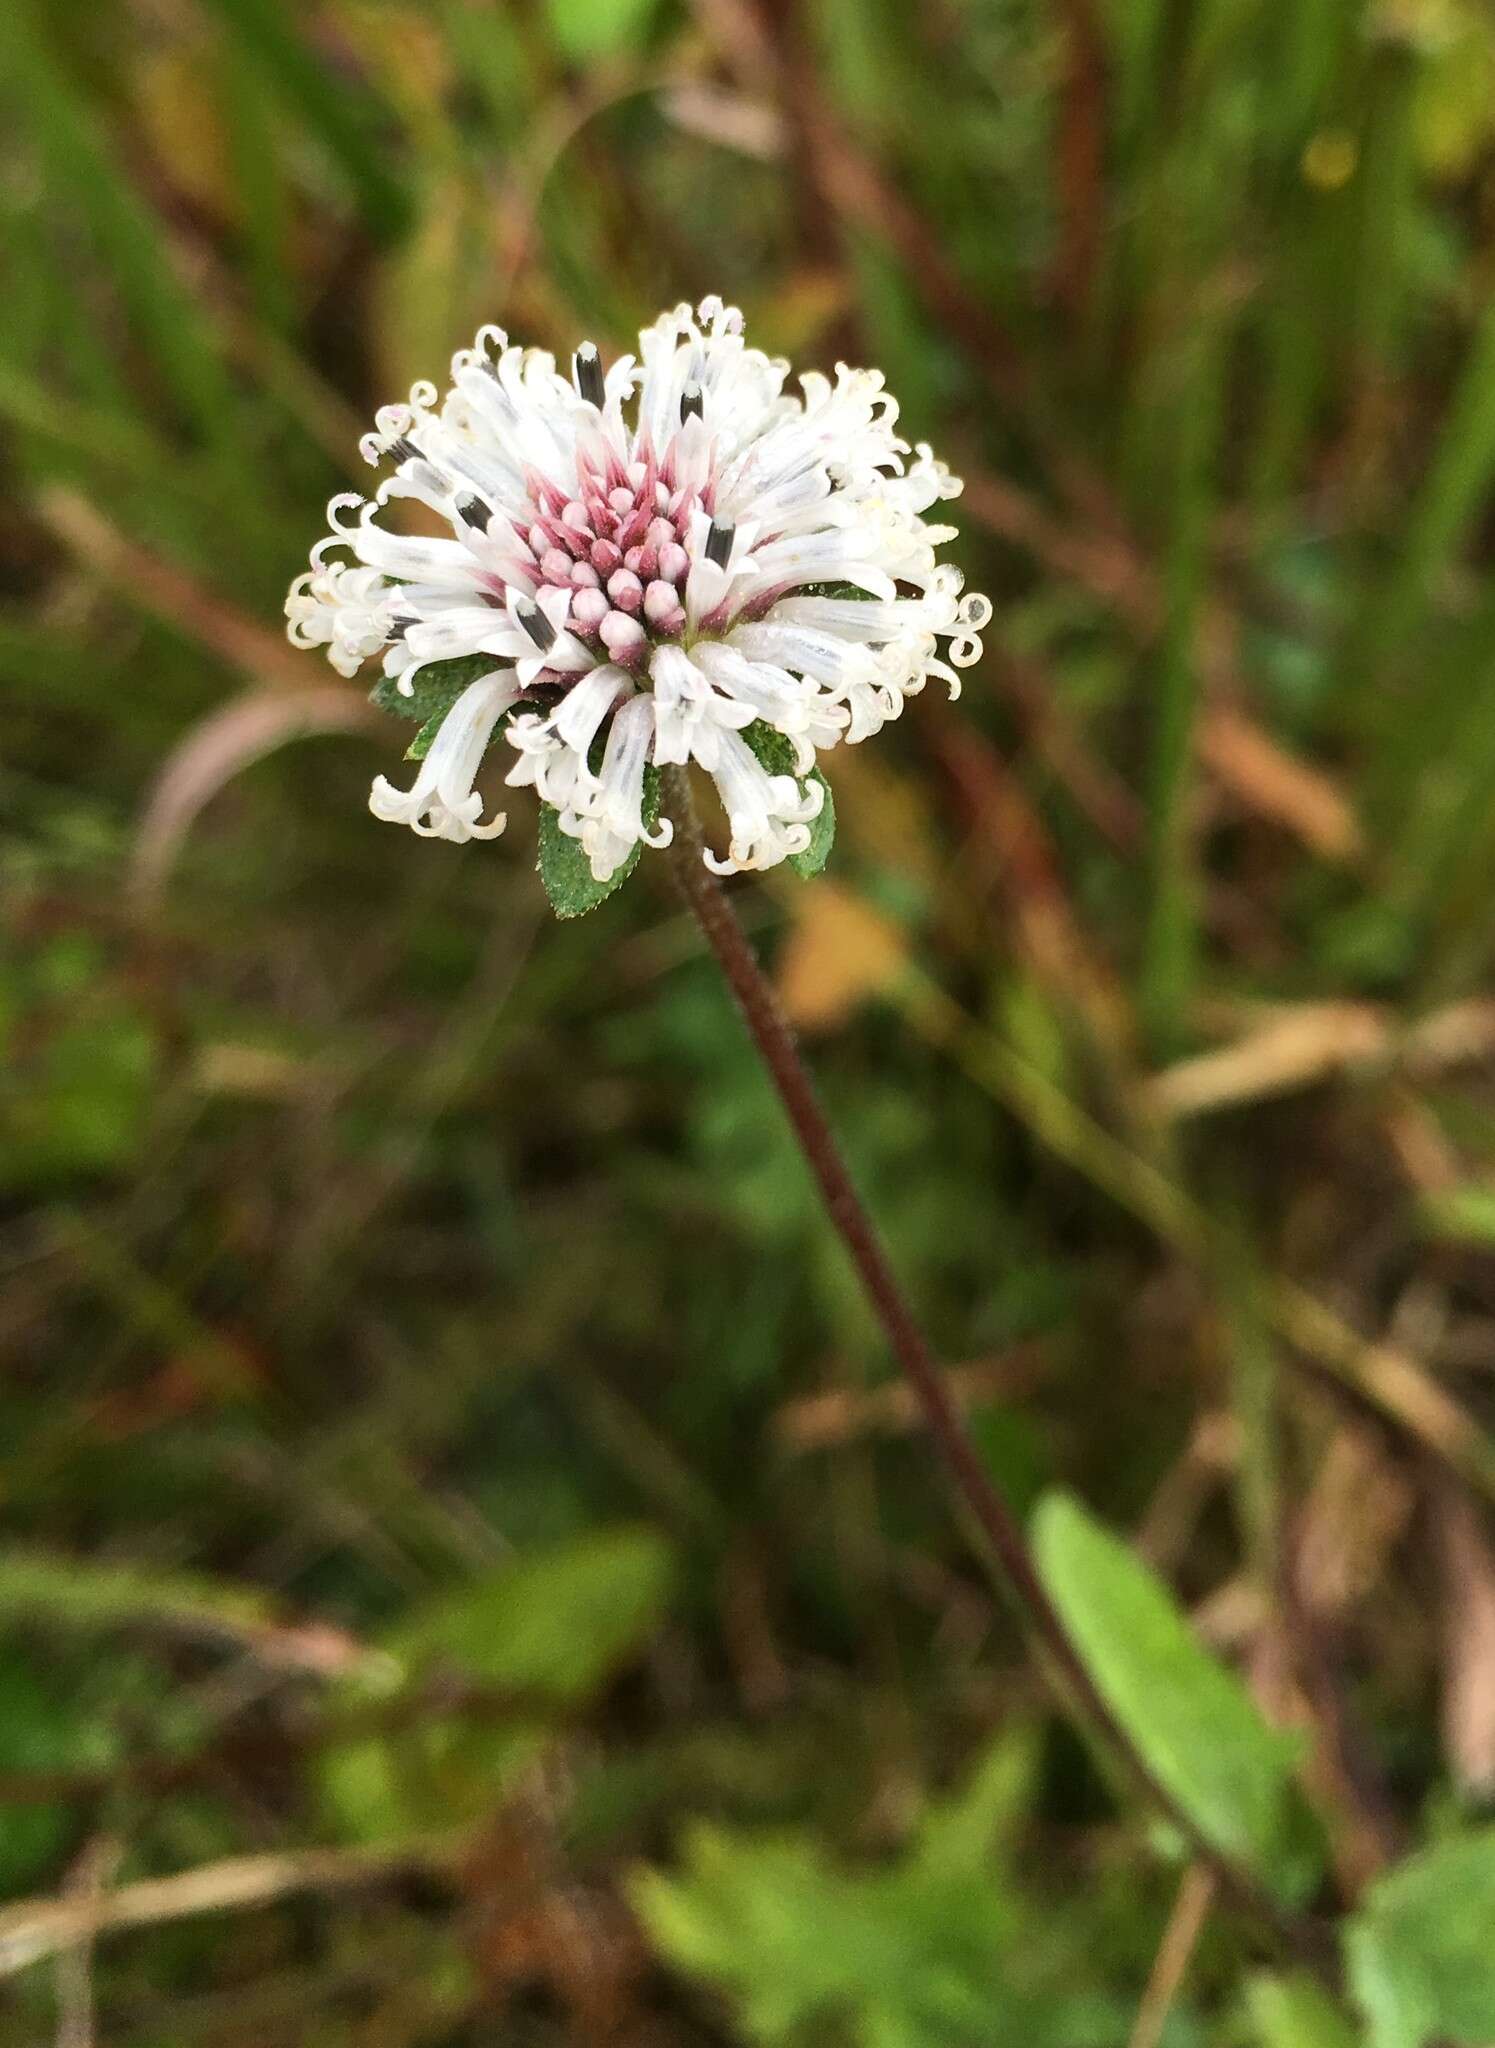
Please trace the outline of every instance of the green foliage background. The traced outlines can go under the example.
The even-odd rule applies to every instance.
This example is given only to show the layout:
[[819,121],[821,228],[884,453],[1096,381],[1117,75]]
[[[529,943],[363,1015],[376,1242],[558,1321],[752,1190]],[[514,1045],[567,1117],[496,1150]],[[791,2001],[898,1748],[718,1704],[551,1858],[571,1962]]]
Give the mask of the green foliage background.
[[[1,14],[0,960],[0,2043],[145,2048],[767,2043],[792,2048],[1402,2048],[1495,2040],[1495,1445],[1494,596],[1489,576],[1495,425],[1495,27],[1477,0],[229,0],[10,1]],[[498,846],[432,846],[370,820],[365,793],[410,737],[280,638],[280,606],[370,416],[489,321],[561,351],[586,334],[612,353],[660,306],[715,290],[743,304],[754,340],[807,366],[869,360],[967,484],[957,555],[998,616],[958,708],[931,700],[831,768],[839,831],[827,876],[739,890],[905,1278],[1005,1487],[1036,1520],[1044,1569],[1104,1692],[1201,1831],[1326,1937],[1322,1981],[1212,1884],[1073,1734],[951,1509],[732,1014],[654,862],[584,921],[548,917],[522,797]]]

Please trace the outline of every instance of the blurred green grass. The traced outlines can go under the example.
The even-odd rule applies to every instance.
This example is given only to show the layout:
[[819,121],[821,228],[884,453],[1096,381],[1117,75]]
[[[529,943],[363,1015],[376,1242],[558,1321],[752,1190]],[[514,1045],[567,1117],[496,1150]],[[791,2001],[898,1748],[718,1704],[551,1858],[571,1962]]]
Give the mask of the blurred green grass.
[[[409,1869],[102,1939],[91,1980],[47,1964],[13,1979],[0,2036],[120,2045],[821,2041],[1126,2041],[1175,1884],[1060,1726],[963,1549],[761,1079],[664,886],[646,879],[576,928],[546,923],[520,810],[497,849],[420,845],[369,820],[365,790],[405,735],[342,728],[292,740],[222,778],[143,888],[138,833],[163,765],[240,693],[309,691],[330,677],[277,643],[280,605],[369,415],[492,319],[545,346],[620,345],[660,304],[721,290],[771,351],[880,364],[911,428],[968,477],[958,556],[999,617],[958,709],[925,702],[836,775],[841,844],[825,884],[744,892],[914,1298],[971,1392],[984,1449],[1024,1504],[1059,1474],[1132,1530],[1277,1715],[1304,1721],[1340,1899],[1426,1818],[1472,1813],[1493,1788],[1491,1486],[1495,614],[1488,571],[1495,450],[1495,30],[1476,0],[935,0],[525,0],[140,0],[103,10],[13,0],[0,18],[3,433],[0,1090],[0,1879],[17,1898],[269,1856],[409,1854]],[[923,1930],[871,2018],[844,1968],[816,2018],[771,1994],[807,1941],[723,1963],[714,1924],[793,1882],[804,1915],[881,1949],[887,1913]],[[1315,2039],[1288,1979],[1248,1986],[1250,1931],[1217,1913],[1163,2039],[1287,2048]],[[928,1846],[964,1801],[1001,1843],[983,1910],[947,1921]],[[381,1657],[421,1639],[433,1669],[391,1695]]]

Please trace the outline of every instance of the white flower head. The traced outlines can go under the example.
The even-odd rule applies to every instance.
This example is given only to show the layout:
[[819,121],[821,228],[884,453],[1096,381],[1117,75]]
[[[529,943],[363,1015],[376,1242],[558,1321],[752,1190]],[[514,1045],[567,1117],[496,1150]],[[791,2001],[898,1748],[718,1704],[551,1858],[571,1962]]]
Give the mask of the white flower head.
[[[914,449],[896,433],[897,407],[878,372],[837,366],[835,381],[813,372],[787,392],[788,365],[746,345],[741,314],[715,297],[665,313],[641,334],[639,354],[605,366],[591,343],[577,349],[568,378],[546,352],[514,346],[494,327],[454,357],[449,392],[418,383],[407,404],[382,408],[362,452],[392,469],[370,499],[334,498],[330,527],[286,602],[290,636],[297,646],[322,646],[344,676],[377,654],[393,692],[421,711],[423,688],[443,682],[439,665],[462,660],[473,680],[455,697],[407,792],[378,777],[370,802],[375,815],[453,840],[495,835],[472,781],[499,724],[514,754],[507,782],[532,785],[603,884],[644,844],[668,843],[669,822],[650,823],[647,780],[660,766],[694,764],[715,781],[728,825],[728,851],[707,858],[718,872],[770,867],[807,847],[826,792],[810,774],[820,754],[873,734],[934,676],[957,692],[957,670],[977,660],[991,610],[936,553],[956,530],[924,515],[961,488],[925,445]],[[444,525],[437,537],[393,531],[379,516],[394,498],[414,498]]]

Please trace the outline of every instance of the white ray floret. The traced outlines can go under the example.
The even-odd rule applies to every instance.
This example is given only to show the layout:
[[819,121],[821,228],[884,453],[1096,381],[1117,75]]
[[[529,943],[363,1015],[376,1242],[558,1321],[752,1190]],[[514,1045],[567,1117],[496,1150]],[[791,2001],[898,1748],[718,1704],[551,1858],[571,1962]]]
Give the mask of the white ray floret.
[[382,775],[374,780],[369,803],[375,817],[411,826],[419,834],[459,841],[494,838],[504,830],[507,818],[501,813],[485,824],[482,820],[483,798],[473,787],[478,767],[500,716],[516,702],[520,685],[512,671],[495,671],[471,683],[455,700],[419,766],[410,791],[399,791]]
[[[370,802],[376,816],[455,840],[497,835],[474,783],[484,751],[500,728],[512,752],[507,783],[533,787],[605,882],[644,844],[668,844],[669,821],[649,825],[651,770],[692,764],[715,781],[727,827],[727,852],[706,857],[719,872],[768,867],[806,849],[825,791],[810,775],[819,755],[877,732],[933,675],[957,692],[958,670],[977,660],[991,609],[936,552],[956,531],[924,516],[961,487],[924,444],[913,450],[897,433],[898,408],[878,372],[838,366],[834,379],[810,372],[788,391],[789,365],[746,345],[739,311],[714,297],[666,312],[640,335],[639,353],[605,366],[591,343],[578,348],[567,375],[548,352],[514,346],[492,326],[454,357],[449,391],[417,383],[406,403],[382,407],[362,452],[390,470],[368,500],[343,494],[286,603],[290,637],[350,676],[376,655],[397,693],[418,699],[423,670],[467,660],[478,677],[457,695],[407,792],[378,777]],[[385,516],[402,499],[443,523],[439,535],[400,531]],[[770,751],[764,727],[790,743],[795,773],[775,773],[790,757]]]

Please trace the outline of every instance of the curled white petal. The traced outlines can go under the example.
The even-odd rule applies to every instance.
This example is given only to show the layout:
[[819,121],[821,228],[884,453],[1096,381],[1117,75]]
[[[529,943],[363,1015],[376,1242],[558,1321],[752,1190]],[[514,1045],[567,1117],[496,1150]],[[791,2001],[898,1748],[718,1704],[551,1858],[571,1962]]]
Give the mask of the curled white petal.
[[662,818],[652,829],[645,824],[642,813],[646,767],[655,731],[654,702],[648,695],[634,695],[612,717],[599,774],[583,800],[585,807],[561,813],[561,827],[579,839],[589,858],[594,879],[605,883],[641,840],[657,849],[669,844],[674,832],[671,822]]
[[773,867],[791,854],[805,851],[810,842],[810,823],[823,808],[824,790],[818,782],[809,782],[802,788],[793,776],[770,774],[743,739],[734,732],[723,733],[713,774],[729,827],[729,854],[723,859],[707,849],[704,854],[706,865],[719,874]]
[[498,718],[516,699],[519,687],[512,671],[495,671],[470,684],[452,704],[408,791],[399,791],[383,776],[376,777],[370,794],[370,810],[381,820],[409,825],[417,834],[463,842],[471,838],[490,839],[500,835],[507,817],[500,813],[486,823],[482,822],[482,797],[471,785]]

